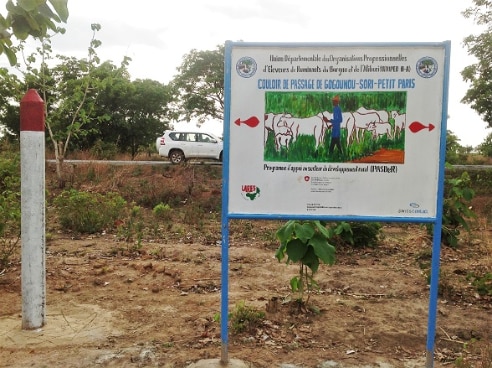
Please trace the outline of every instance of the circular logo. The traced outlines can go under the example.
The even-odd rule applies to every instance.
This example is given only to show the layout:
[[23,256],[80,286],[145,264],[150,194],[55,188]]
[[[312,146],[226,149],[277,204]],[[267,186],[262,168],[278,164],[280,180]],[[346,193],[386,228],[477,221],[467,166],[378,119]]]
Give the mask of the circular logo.
[[424,57],[420,59],[419,59],[416,66],[417,73],[422,77],[425,78],[431,78],[437,73],[438,69],[437,61],[434,58],[430,57]]
[[249,78],[255,74],[257,69],[257,64],[256,62],[253,58],[249,57],[242,57],[237,61],[236,66],[236,70],[238,74],[242,77],[247,78]]

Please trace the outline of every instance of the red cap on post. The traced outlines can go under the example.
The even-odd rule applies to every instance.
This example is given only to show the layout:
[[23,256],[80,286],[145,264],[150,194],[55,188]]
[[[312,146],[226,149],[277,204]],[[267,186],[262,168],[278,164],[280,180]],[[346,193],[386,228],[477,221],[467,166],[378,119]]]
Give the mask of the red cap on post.
[[20,103],[20,131],[45,131],[45,117],[44,102],[35,89],[29,89],[22,99]]

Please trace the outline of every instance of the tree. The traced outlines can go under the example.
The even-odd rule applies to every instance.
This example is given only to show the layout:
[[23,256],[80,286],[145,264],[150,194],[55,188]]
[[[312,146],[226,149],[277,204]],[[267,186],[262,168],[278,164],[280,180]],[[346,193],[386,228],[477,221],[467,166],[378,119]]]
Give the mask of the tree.
[[467,149],[459,144],[460,139],[451,131],[449,130],[447,131],[446,146],[446,162],[450,164],[466,164],[467,154]]
[[174,118],[184,120],[196,119],[198,123],[202,123],[208,118],[223,120],[224,104],[224,46],[219,45],[216,50],[206,51],[198,51],[194,49],[188,54],[184,56],[184,61],[177,69],[180,73],[175,77],[171,83],[175,92],[177,109]]
[[480,153],[485,156],[490,157],[492,158],[492,133],[489,133],[485,139],[477,148]]
[[90,149],[97,141],[103,141],[107,144],[112,144],[121,152],[130,152],[133,159],[142,146],[148,147],[151,143],[153,144],[158,133],[162,132],[167,126],[168,103],[171,99],[171,94],[168,87],[156,81],[148,79],[131,81],[125,63],[118,67],[108,60],[96,68],[93,73],[93,78],[99,81],[96,98],[91,111],[92,120],[85,126],[89,130],[82,140],[75,141],[79,149]]
[[477,62],[463,69],[461,73],[464,81],[471,83],[470,87],[462,99],[463,103],[470,104],[471,108],[477,112],[490,127],[492,127],[492,104],[490,97],[492,94],[492,67],[490,61],[492,57],[492,3],[488,0],[472,0],[474,7],[467,8],[462,14],[466,18],[473,18],[475,23],[486,27],[484,31],[481,35],[469,35],[464,40],[464,44],[467,48],[469,54],[477,57]]
[[142,146],[147,147],[155,142],[157,135],[167,128],[168,103],[172,99],[169,87],[150,79],[130,81],[129,77],[117,72],[111,74],[111,78],[107,78],[99,93],[96,103],[94,114],[98,116],[107,116],[108,118],[101,122],[99,139],[116,143],[121,152],[130,152],[132,159],[136,156]]
[[57,170],[61,187],[63,184],[63,162],[69,152],[78,149],[93,149],[97,141],[99,150],[102,145],[115,151],[130,152],[133,158],[142,146],[147,147],[155,142],[157,135],[167,128],[168,106],[171,96],[170,87],[153,80],[141,80],[131,81],[127,68],[130,59],[125,57],[119,67],[108,61],[101,63],[95,51],[101,44],[95,37],[95,33],[101,28],[98,24],[92,24],[94,34],[90,44],[88,58],[80,59],[61,55],[53,56],[49,37],[44,38],[38,50],[26,58],[27,63],[25,69],[21,71],[24,81],[20,82],[14,75],[10,75],[6,69],[0,69],[0,117],[9,130],[18,136],[19,132],[18,103],[22,96],[21,91],[31,88],[37,89],[45,102],[48,142],[52,143],[57,164]]
[[37,38],[42,38],[46,36],[49,30],[59,33],[64,33],[64,29],[57,27],[56,23],[66,23],[69,15],[67,4],[68,0],[19,0],[14,4],[12,0],[8,0],[6,6],[8,12],[6,16],[0,15],[0,54],[5,53],[9,61],[12,66],[17,63],[16,50],[12,42],[12,35],[19,40],[25,40],[30,36]]
[[131,90],[132,94],[127,96],[126,100],[127,114],[125,118],[121,142],[130,152],[133,159],[139,151],[139,147],[153,145],[158,134],[167,128],[166,118],[168,113],[167,105],[171,98],[169,88],[156,81],[146,79],[133,81]]
[[[55,153],[56,169],[60,187],[64,186],[63,163],[72,136],[83,135],[88,131],[82,128],[90,119],[90,112],[92,108],[90,97],[97,89],[93,84],[92,72],[99,62],[96,50],[102,43],[94,37],[96,33],[101,28],[99,24],[91,24],[93,36],[88,49],[88,59],[83,59],[78,62],[74,58],[60,57],[63,62],[56,67],[50,68],[46,62],[52,57],[51,40],[49,36],[42,38],[42,42],[36,54],[32,54],[28,59],[27,71],[25,75],[26,88],[37,88],[45,102],[46,118],[46,127]],[[36,62],[36,56],[41,56],[41,61],[38,69],[33,66]]]
[[23,92],[22,83],[15,75],[10,74],[6,68],[0,68],[0,121],[3,125],[0,125],[0,134],[7,139],[13,136],[18,136],[20,131],[20,125],[19,123],[20,119],[19,102],[22,96],[22,90]]

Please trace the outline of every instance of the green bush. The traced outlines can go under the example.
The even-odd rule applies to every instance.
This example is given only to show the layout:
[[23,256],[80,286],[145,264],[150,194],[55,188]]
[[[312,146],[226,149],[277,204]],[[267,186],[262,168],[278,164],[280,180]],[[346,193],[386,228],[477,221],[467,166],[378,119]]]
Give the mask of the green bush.
[[20,240],[21,222],[21,213],[20,184],[21,180],[20,175],[20,159],[18,154],[7,153],[2,153],[0,160],[0,255],[0,270],[7,268]]
[[480,296],[492,296],[492,272],[487,272],[481,275],[474,272],[472,272],[467,275],[467,280],[474,286]]
[[265,312],[258,311],[255,307],[246,306],[244,302],[239,302],[236,306],[235,310],[229,313],[229,320],[233,333],[250,332],[254,332],[255,329],[260,326],[265,316]]
[[172,217],[171,212],[172,214],[172,208],[167,204],[165,204],[161,202],[153,208],[153,214],[156,218],[164,220],[170,220]]
[[[471,182],[469,174],[465,171],[458,177],[446,177],[444,185],[444,193],[441,236],[441,240],[443,244],[453,247],[458,246],[458,237],[463,229],[470,231],[468,220],[477,216],[471,209],[471,201],[475,195],[475,191],[471,187]],[[433,224],[426,224],[428,235],[433,235]]]
[[94,144],[90,150],[91,155],[93,155],[95,159],[104,160],[111,160],[115,158],[118,152],[118,147],[116,143],[110,142],[104,142],[99,139]]
[[492,195],[492,170],[478,170],[470,171],[468,174],[470,178],[471,183],[471,187],[473,188],[477,195]]
[[128,217],[118,228],[118,232],[119,238],[123,240],[128,243],[130,242],[134,242],[133,250],[139,249],[142,247],[142,243],[144,227],[144,222],[143,218],[142,207],[134,205],[131,209]]
[[342,243],[339,245],[350,245],[356,247],[376,247],[382,234],[381,229],[382,227],[380,223],[376,222],[345,222],[343,221],[332,226],[333,231],[338,239],[337,243]]
[[119,194],[113,193],[104,194],[83,192],[72,189],[63,192],[55,199],[54,203],[57,208],[60,222],[64,229],[75,231],[79,233],[86,233],[91,234],[115,227],[115,221],[119,220],[123,217],[126,206],[126,202]]

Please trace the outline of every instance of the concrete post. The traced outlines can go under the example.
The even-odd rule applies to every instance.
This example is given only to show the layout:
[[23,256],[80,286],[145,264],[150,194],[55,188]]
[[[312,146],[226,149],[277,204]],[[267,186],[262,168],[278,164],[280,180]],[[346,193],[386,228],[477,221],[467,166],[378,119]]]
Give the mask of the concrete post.
[[45,249],[45,116],[44,103],[35,89],[30,89],[20,101],[20,142],[21,164],[21,240],[22,244],[21,259],[22,316],[22,329],[29,330],[41,328],[45,323],[46,284]]

